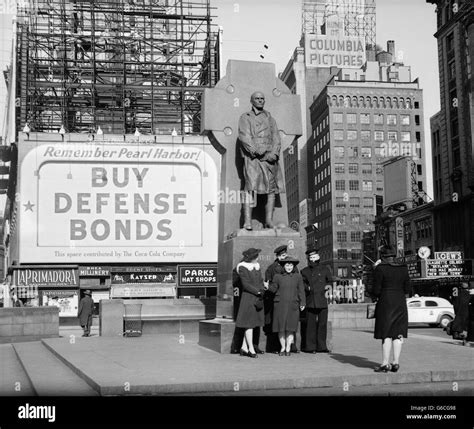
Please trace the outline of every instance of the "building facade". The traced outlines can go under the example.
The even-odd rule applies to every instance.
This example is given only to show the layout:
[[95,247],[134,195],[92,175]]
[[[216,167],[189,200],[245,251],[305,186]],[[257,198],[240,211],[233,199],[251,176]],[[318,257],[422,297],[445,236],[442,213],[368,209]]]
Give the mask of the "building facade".
[[474,103],[473,97],[474,79],[473,67],[474,53],[474,3],[464,0],[426,0],[436,5],[437,23],[437,31],[434,36],[438,39],[438,57],[439,63],[441,108],[440,112],[431,118],[434,188],[434,215],[435,245],[438,250],[450,250],[463,251],[466,258],[474,258],[474,178],[473,145]]
[[[386,51],[378,55],[378,61],[370,61],[361,69],[341,69],[337,77],[333,78],[311,106],[312,135],[308,143],[308,165],[310,194],[314,199],[311,221],[319,226],[308,240],[316,240],[321,250],[322,259],[331,265],[336,275],[343,278],[351,275],[351,265],[362,261],[362,233],[373,230],[376,211],[376,197],[383,195],[384,185],[382,162],[391,157],[406,155],[413,158],[417,165],[417,184],[421,190],[426,186],[424,145],[422,92],[417,81],[411,82],[409,68],[393,61]],[[389,49],[395,49],[389,41]]]

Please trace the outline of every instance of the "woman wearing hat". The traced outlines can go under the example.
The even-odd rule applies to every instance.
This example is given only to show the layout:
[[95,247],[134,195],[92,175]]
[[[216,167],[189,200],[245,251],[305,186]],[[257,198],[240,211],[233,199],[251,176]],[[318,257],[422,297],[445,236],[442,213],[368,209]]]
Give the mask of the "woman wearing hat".
[[293,333],[297,331],[299,319],[299,312],[304,310],[306,304],[303,280],[301,275],[295,272],[295,268],[299,261],[289,255],[279,261],[283,268],[283,272],[275,275],[270,286],[270,291],[275,293],[274,302],[273,327],[273,331],[278,333],[281,347],[279,355],[291,356],[290,349],[294,339]]
[[240,353],[241,356],[247,356],[253,358],[258,357],[253,344],[253,328],[264,326],[263,296],[264,290],[264,284],[259,264],[257,259],[261,249],[251,248],[243,252],[243,261],[238,264],[236,268],[240,278],[242,286],[242,291],[239,309],[236,320],[236,327],[245,329],[244,337]]
[[[374,338],[382,340],[382,363],[379,367],[375,368],[375,372],[397,372],[399,368],[399,358],[401,353],[403,338],[407,338],[408,326],[408,314],[406,300],[406,294],[409,294],[411,289],[407,266],[403,264],[399,264],[394,261],[396,253],[390,246],[384,246],[381,250],[381,263],[374,269],[374,294],[378,299],[375,311],[375,323]],[[392,346],[394,359],[391,365],[389,362]]]

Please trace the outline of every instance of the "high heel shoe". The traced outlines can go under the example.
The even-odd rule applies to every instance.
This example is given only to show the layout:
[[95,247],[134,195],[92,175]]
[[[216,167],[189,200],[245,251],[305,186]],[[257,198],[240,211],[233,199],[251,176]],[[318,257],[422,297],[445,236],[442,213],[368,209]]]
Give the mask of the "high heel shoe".
[[285,352],[285,356],[291,356],[291,352],[290,351],[286,351],[288,352]]
[[373,371],[378,372],[382,372],[386,373],[386,372],[390,371],[391,367],[389,363],[388,365],[382,365],[373,369],[375,370]]
[[239,352],[240,356],[248,356],[248,352],[247,352],[242,349],[241,348]]
[[279,354],[279,356],[285,356],[286,354],[286,352],[285,351],[281,351],[277,354]]
[[252,353],[249,351],[247,356],[251,358],[256,358],[259,356],[255,353]]
[[392,364],[391,367],[391,372],[392,372],[396,373],[398,370],[400,366],[399,364]]

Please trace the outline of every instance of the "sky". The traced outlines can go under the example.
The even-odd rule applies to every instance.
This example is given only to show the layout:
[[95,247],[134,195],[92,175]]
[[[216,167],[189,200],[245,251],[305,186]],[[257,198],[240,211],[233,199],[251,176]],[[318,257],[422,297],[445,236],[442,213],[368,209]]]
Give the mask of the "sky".
[[[214,12],[214,23],[223,28],[223,71],[229,59],[272,62],[276,64],[277,73],[283,71],[299,42],[301,35],[301,0],[211,0],[211,4],[216,8]],[[385,50],[387,40],[394,40],[397,56],[401,55],[405,64],[411,66],[412,80],[419,78],[420,86],[423,91],[426,159],[427,175],[427,194],[433,196],[431,160],[431,138],[429,118],[439,111],[440,104],[437,47],[437,40],[433,35],[436,31],[436,23],[435,6],[423,0],[376,0],[376,42]],[[261,60],[260,55],[266,57]],[[265,43],[269,49],[264,48]]]
[[[301,0],[211,0],[211,5],[215,8],[213,22],[223,28],[223,54],[222,71],[229,59],[235,59],[270,62],[275,63],[277,72],[282,72],[294,50],[299,44],[301,33]],[[426,3],[426,0],[377,0],[376,6],[377,16],[377,43],[385,49],[387,40],[394,40],[397,55],[402,55],[405,64],[411,66],[413,79],[418,78],[424,94],[425,143],[427,158],[427,171],[428,185],[426,191],[432,196],[431,150],[429,118],[439,111],[439,90],[437,42],[433,35],[436,30],[436,18],[433,5]],[[4,105],[6,92],[3,71],[8,62],[11,48],[11,16],[0,12],[0,69],[3,73],[0,77],[0,136],[2,133]],[[265,55],[263,61],[259,55]],[[264,48],[265,43],[269,49]]]

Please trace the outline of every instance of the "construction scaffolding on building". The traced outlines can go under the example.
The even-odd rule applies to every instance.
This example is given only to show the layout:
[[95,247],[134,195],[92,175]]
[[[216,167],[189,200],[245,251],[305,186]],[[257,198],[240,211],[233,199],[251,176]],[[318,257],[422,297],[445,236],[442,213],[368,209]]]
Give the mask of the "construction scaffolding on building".
[[179,1],[175,0],[26,0],[18,10],[16,89],[17,105],[17,130],[22,130],[26,123],[33,132],[97,133],[126,134],[139,132],[143,134],[191,134],[200,132],[201,97],[205,88],[213,87],[219,79],[219,34],[212,22],[210,0]]
[[364,37],[366,42],[366,49],[375,50],[376,42],[376,5],[375,0],[303,0],[302,13],[302,30],[303,34],[325,34],[324,29],[324,25],[329,17],[337,14],[344,24],[344,35],[348,37]]

